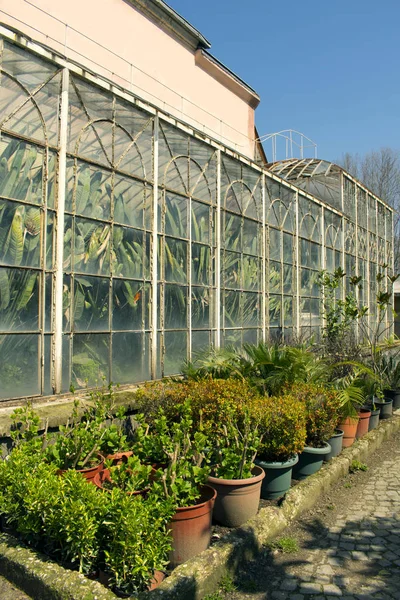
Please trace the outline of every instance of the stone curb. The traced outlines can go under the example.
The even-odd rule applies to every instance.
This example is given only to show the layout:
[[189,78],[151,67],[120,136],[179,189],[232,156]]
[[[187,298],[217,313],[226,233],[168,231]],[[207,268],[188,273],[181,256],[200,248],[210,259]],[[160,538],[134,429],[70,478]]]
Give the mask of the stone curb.
[[[258,514],[244,526],[230,532],[222,540],[187,563],[180,566],[154,591],[140,595],[142,600],[199,600],[217,589],[219,583],[224,576],[234,574],[236,568],[244,562],[256,557],[264,545],[283,532],[285,528],[306,511],[313,507],[323,493],[329,490],[333,484],[347,473],[353,460],[366,461],[371,454],[396,432],[400,430],[400,410],[393,418],[380,423],[379,427],[358,441],[351,447],[344,450],[340,456],[324,465],[320,471],[289,490],[279,508],[274,506],[261,509]],[[10,536],[3,533],[0,537],[0,573],[34,598],[39,600],[114,600],[116,596],[97,582],[91,581],[74,571],[69,571],[36,552],[23,546]]]

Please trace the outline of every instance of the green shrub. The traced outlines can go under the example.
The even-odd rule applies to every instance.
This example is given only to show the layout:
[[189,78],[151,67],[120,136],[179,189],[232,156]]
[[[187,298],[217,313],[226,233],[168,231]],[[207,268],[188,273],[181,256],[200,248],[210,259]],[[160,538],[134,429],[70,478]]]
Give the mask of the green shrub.
[[290,391],[298,400],[304,404],[306,411],[306,445],[316,447],[322,447],[327,440],[333,435],[340,416],[341,404],[340,394],[337,390],[319,385],[311,384],[297,384],[292,387]]
[[278,397],[261,397],[254,400],[251,407],[253,418],[260,419],[260,423],[259,430],[263,437],[258,452],[258,457],[262,460],[271,462],[276,461],[285,461],[292,457],[294,454],[302,451],[305,445],[306,437],[306,415],[305,406],[292,394],[288,392]]

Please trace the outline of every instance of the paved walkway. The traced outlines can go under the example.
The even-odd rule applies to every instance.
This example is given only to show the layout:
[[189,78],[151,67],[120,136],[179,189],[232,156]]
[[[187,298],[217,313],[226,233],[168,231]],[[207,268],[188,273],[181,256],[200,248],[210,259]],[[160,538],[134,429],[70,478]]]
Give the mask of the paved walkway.
[[340,597],[344,600],[400,599],[400,438],[398,434],[391,444],[390,452],[384,450],[382,461],[361,475],[353,477],[358,481],[351,483],[351,475],[342,481],[325,502],[325,510],[320,513],[309,514],[291,529],[287,535],[299,540],[299,550],[290,555],[268,548],[260,559],[246,567],[233,583],[237,591],[232,591],[231,581],[225,581],[224,590],[214,597],[232,600],[250,599],[255,600],[326,600]]
[[0,600],[30,600],[30,597],[28,596],[4,578],[0,576]]

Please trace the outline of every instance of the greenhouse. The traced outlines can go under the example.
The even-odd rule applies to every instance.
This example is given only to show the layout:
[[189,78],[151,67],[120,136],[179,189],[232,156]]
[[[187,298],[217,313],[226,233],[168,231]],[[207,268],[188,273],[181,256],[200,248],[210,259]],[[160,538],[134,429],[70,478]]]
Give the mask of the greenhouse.
[[369,319],[374,320],[375,275],[384,264],[392,265],[392,209],[336,165],[319,159],[298,159],[261,166],[157,108],[32,42],[28,44],[11,33],[2,40],[0,95],[0,316],[0,389],[2,398],[50,395],[107,381],[129,385],[179,372],[183,361],[206,346],[239,345],[266,339],[317,338],[321,323],[321,302],[317,276],[323,268],[331,272],[340,265],[349,277],[360,274],[364,285],[357,291],[359,303],[369,305]]

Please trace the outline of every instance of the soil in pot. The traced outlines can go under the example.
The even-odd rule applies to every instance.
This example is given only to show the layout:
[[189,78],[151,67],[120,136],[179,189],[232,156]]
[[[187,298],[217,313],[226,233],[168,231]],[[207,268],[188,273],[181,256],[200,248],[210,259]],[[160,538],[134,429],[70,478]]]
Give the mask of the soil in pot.
[[252,471],[253,475],[251,478],[243,479],[223,479],[211,476],[208,479],[208,484],[217,491],[217,496],[214,507],[213,516],[214,520],[220,524],[227,527],[238,527],[257,514],[261,491],[261,483],[265,476],[264,470],[259,466],[255,466]]
[[378,410],[379,407],[380,411],[380,415],[379,418],[382,419],[386,419],[391,418],[393,409],[393,400],[384,400],[382,401],[375,401],[375,405]]
[[371,410],[371,414],[369,422],[369,428],[368,430],[370,431],[376,428],[379,424],[380,409],[374,409],[376,410]]
[[320,448],[306,446],[299,456],[299,461],[293,470],[293,475],[295,479],[302,480],[318,471],[322,467],[324,455],[328,454],[331,450],[331,447],[328,443],[324,443],[324,446]]
[[261,490],[261,498],[268,500],[276,499],[284,495],[289,489],[291,484],[292,472],[293,467],[298,463],[298,456],[297,454],[285,462],[270,462],[259,460],[255,460],[256,464],[262,468],[265,473],[265,477],[262,481]]
[[348,447],[352,445],[355,441],[358,423],[358,416],[356,417],[349,417],[339,423],[338,426],[339,429],[343,430],[344,434],[343,439],[343,447]]
[[173,548],[169,555],[170,565],[173,568],[185,562],[209,547],[211,536],[212,513],[217,493],[212,487],[205,485],[202,488],[202,494],[197,504],[192,506],[178,508],[169,525],[172,534]]
[[342,450],[343,444],[343,438],[344,434],[343,430],[336,429],[334,435],[327,441],[331,447],[331,451],[329,453],[325,454],[323,458],[324,462],[327,462],[333,458],[339,455]]
[[369,429],[369,421],[371,416],[371,412],[368,408],[363,409],[363,407],[358,413],[359,420],[358,423],[356,433],[356,438],[359,438],[368,433]]

